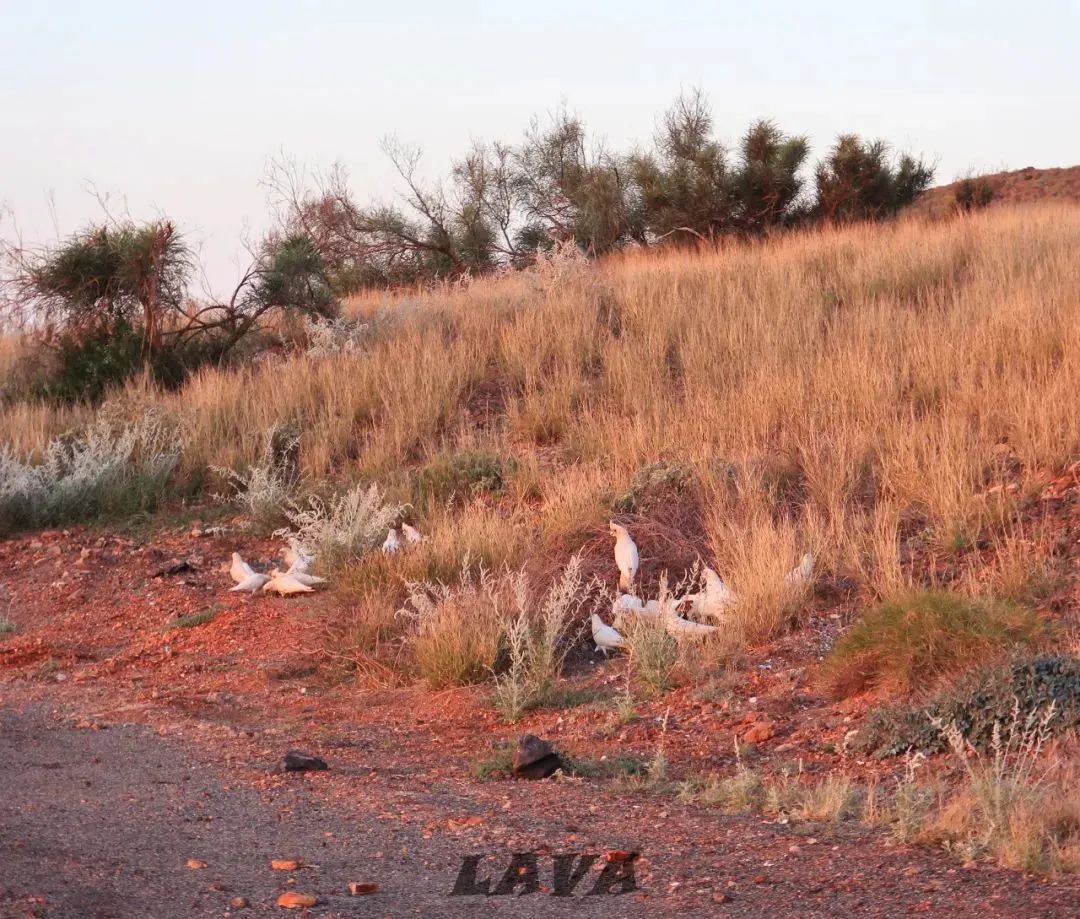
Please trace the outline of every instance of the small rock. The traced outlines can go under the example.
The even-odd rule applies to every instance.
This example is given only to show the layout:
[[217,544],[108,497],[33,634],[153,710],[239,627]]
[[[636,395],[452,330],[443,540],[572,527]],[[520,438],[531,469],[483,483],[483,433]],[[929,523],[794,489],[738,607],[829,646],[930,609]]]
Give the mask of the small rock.
[[275,859],[271,861],[271,869],[278,871],[291,871],[298,870],[301,866],[299,859]]
[[50,557],[59,557],[62,553],[62,548],[58,545],[54,544],[50,545],[46,551],[46,555]]
[[275,766],[273,771],[278,773],[287,772],[322,771],[330,768],[324,759],[295,750],[290,750],[285,755]]
[[284,908],[295,909],[314,907],[319,903],[318,898],[314,896],[293,891],[289,891],[280,895],[277,900],[277,905]]
[[190,870],[196,870],[208,868],[208,864],[202,860],[194,858],[189,858],[186,862],[186,867]]
[[770,721],[757,721],[743,733],[743,740],[748,743],[759,743],[771,739],[775,734],[775,724]]
[[238,910],[247,908],[249,905],[247,898],[240,896],[235,896],[230,901],[230,907]]
[[348,888],[350,895],[355,896],[369,895],[377,892],[379,888],[378,883],[350,882]]
[[732,901],[732,897],[730,894],[723,892],[713,894],[712,898],[713,902],[719,904],[725,904]]
[[173,576],[185,572],[193,570],[193,567],[189,561],[174,559],[151,572],[151,578],[158,578],[168,576]]
[[513,769],[515,776],[531,780],[548,778],[563,767],[563,763],[551,744],[532,734],[524,734],[520,739],[513,758]]

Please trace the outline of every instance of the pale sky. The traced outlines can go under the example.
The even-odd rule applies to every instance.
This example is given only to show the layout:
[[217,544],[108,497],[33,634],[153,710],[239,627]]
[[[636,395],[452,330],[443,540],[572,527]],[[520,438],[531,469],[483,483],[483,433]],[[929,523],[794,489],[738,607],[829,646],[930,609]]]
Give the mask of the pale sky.
[[[44,240],[73,231],[101,211],[87,189],[91,185],[139,218],[166,213],[201,247],[213,285],[222,291],[239,271],[242,232],[257,236],[267,221],[266,193],[259,183],[268,159],[281,151],[315,169],[342,161],[360,200],[394,195],[393,175],[377,145],[388,133],[425,148],[424,172],[436,177],[473,137],[515,141],[533,114],[544,115],[564,102],[615,149],[649,141],[658,117],[682,88],[701,87],[712,100],[718,135],[731,142],[757,117],[774,118],[787,132],[807,134],[819,155],[841,131],[883,138],[938,163],[939,182],[966,172],[1080,164],[1080,0],[1005,2],[727,2],[608,0],[345,2],[341,0],[189,0],[177,3],[0,0],[0,202],[13,212],[25,239]],[[0,233],[11,234],[11,218],[3,217]]]

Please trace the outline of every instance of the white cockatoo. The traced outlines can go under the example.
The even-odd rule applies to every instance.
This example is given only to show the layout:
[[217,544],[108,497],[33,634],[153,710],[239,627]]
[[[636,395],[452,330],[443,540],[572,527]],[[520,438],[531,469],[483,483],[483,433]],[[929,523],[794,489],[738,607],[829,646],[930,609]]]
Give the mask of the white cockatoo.
[[314,556],[308,555],[301,555],[296,557],[285,573],[292,576],[303,575],[308,576],[315,560]]
[[421,543],[424,538],[420,532],[414,527],[407,523],[402,523],[401,530],[407,542],[411,544]]
[[639,613],[643,608],[643,603],[641,599],[631,594],[625,593],[616,598],[612,606],[613,624],[616,629],[624,628],[628,617]]
[[402,546],[399,537],[398,532],[395,528],[391,528],[382,546],[383,553],[392,554],[398,552]]
[[285,564],[291,569],[295,568],[306,573],[314,563],[315,555],[304,548],[296,537],[290,537],[288,546],[282,550],[282,556]]
[[815,560],[812,553],[808,552],[802,557],[802,561],[785,576],[785,583],[788,587],[797,588],[803,587],[809,583],[811,579]]
[[677,607],[680,601],[672,597],[668,597],[662,605],[663,623],[667,632],[678,640],[702,638],[717,631],[717,627],[700,623],[680,617],[677,612]]
[[239,582],[232,588],[230,588],[230,592],[243,592],[254,593],[258,591],[266,585],[271,580],[270,576],[260,573],[253,572],[252,574]]
[[284,576],[297,581],[302,584],[311,587],[319,584],[326,583],[326,579],[321,577],[311,575],[303,571],[296,571],[291,568],[284,573],[275,567],[270,573],[271,578],[276,578]]
[[631,590],[634,581],[639,567],[639,555],[637,547],[627,530],[623,527],[613,522],[609,522],[609,532],[615,537],[614,552],[614,557],[620,572],[620,589],[627,592]]
[[706,566],[702,572],[702,579],[704,583],[704,588],[701,592],[685,596],[679,604],[689,602],[691,610],[697,615],[715,618],[721,618],[726,609],[737,601],[737,596],[724,582],[716,571]]
[[239,584],[246,580],[256,573],[246,561],[237,553],[233,551],[231,559],[231,565],[229,571],[231,577],[236,584]]
[[591,618],[592,634],[596,649],[607,655],[608,651],[623,647],[625,643],[621,634],[614,628],[605,624],[597,614],[593,613]]
[[302,583],[294,577],[287,574],[279,574],[270,580],[261,588],[266,592],[277,593],[282,596],[287,596],[293,594],[312,592],[313,588],[310,586]]

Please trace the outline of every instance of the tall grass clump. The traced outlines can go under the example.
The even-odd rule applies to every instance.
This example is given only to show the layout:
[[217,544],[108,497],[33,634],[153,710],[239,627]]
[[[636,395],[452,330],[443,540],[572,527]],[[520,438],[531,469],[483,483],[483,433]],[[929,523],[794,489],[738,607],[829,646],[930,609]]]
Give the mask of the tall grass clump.
[[837,643],[822,667],[821,680],[830,693],[840,697],[871,688],[904,695],[931,687],[944,679],[1007,653],[1011,649],[1034,644],[1044,632],[1038,616],[1032,611],[1010,603],[979,600],[941,591],[926,591],[880,604],[872,609]]
[[20,459],[9,445],[0,449],[0,531],[86,521],[102,518],[129,516],[152,509],[165,495],[169,479],[180,460],[181,448],[177,430],[167,425],[157,413],[150,411],[125,424],[102,416],[79,433],[57,438],[45,444],[38,462]]
[[293,505],[285,511],[291,525],[274,533],[289,538],[294,538],[318,556],[320,563],[333,571],[382,543],[389,528],[401,514],[402,506],[385,502],[377,484],[366,486],[359,483],[329,501],[317,496],[310,497],[306,505]]
[[504,644],[513,598],[506,584],[485,568],[474,576],[466,560],[457,584],[408,583],[408,600],[400,613],[410,624],[409,642],[418,674],[435,690],[485,681],[497,667]]
[[1080,870],[1080,805],[1075,794],[1077,774],[1065,760],[1044,756],[1054,715],[1052,705],[1048,710],[1022,715],[1017,707],[1008,722],[995,724],[990,750],[984,754],[973,747],[955,724],[936,723],[962,770],[962,778],[943,807],[921,832],[924,841],[936,842],[970,860],[987,853],[1001,863],[1020,870],[1056,873]]

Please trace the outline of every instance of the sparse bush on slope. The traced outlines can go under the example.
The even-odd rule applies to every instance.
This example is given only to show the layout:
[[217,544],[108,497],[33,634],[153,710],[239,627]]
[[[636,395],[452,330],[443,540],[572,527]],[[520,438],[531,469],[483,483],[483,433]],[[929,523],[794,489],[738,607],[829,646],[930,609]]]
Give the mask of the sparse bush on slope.
[[277,531],[275,535],[297,539],[306,549],[315,553],[321,564],[329,570],[336,570],[346,563],[381,545],[389,529],[400,515],[402,509],[400,505],[386,503],[378,485],[358,483],[347,491],[327,500],[317,496],[310,497],[304,505],[293,505],[284,511],[292,526]]
[[178,464],[180,453],[176,432],[151,412],[124,426],[102,418],[79,434],[53,440],[45,446],[39,463],[20,460],[9,446],[0,450],[0,531],[93,520],[99,517],[121,517],[152,509],[163,497],[169,477]]

